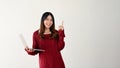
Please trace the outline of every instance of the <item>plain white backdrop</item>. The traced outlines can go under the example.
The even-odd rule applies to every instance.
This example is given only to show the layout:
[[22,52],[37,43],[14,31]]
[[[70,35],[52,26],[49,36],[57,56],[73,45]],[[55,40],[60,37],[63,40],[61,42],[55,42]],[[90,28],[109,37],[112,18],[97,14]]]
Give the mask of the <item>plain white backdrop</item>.
[[55,18],[56,28],[57,30],[58,25],[60,25],[62,20],[64,20],[64,27],[66,36],[65,39],[65,46],[64,50],[61,51],[66,67],[67,68],[120,68],[120,4],[120,0],[0,0],[0,68],[39,68],[38,59],[38,55],[34,56],[26,55],[28,54],[24,51],[24,47],[19,37],[19,34],[23,34],[26,40],[29,47],[32,47],[32,36],[33,32],[39,28],[40,23],[40,19],[43,13],[47,11],[48,11],[52,12]]

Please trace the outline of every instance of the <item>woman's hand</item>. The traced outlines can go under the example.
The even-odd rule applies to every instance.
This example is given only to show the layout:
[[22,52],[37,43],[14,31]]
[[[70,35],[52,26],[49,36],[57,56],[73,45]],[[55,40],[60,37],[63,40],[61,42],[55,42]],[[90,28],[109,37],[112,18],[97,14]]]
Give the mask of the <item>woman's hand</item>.
[[64,30],[64,26],[63,25],[64,21],[62,21],[62,24],[58,26],[58,30]]
[[26,51],[29,53],[32,52],[34,52],[34,50],[30,48],[26,47],[25,50]]

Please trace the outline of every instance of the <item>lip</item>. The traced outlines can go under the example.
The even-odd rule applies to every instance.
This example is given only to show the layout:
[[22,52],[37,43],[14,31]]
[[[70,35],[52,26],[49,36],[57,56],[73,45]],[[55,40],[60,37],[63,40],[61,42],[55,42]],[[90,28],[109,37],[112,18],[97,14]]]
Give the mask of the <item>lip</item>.
[[50,24],[45,24],[48,26],[50,26]]

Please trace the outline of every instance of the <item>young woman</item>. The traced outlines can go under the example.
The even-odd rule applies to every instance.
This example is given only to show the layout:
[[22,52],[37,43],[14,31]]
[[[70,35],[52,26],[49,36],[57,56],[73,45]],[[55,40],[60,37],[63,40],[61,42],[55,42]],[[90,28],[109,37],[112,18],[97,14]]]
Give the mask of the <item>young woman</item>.
[[[64,62],[62,58],[61,52],[60,51],[64,48],[65,44],[64,39],[65,35],[64,33],[63,22],[62,25],[59,26],[59,30],[57,31],[55,28],[55,23],[53,14],[50,12],[46,12],[42,15],[40,29],[35,31],[33,34],[33,45],[32,47],[33,49],[29,49],[31,48],[26,47],[25,50],[29,55],[35,55],[39,53],[39,60],[40,68],[65,68]],[[35,49],[42,49],[46,51],[41,51],[33,50]]]

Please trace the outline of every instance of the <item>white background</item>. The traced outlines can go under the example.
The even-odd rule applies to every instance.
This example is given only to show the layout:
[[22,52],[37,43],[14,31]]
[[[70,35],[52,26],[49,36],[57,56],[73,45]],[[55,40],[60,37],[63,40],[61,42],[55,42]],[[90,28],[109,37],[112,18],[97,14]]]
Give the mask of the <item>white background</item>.
[[28,54],[24,51],[24,47],[19,37],[19,34],[23,34],[26,40],[29,47],[33,46],[32,45],[32,36],[33,32],[39,28],[40,23],[40,19],[42,15],[45,11],[49,11],[52,12],[55,18],[56,28],[57,30],[57,26],[60,25],[62,20],[64,20],[64,25],[66,37],[65,38],[65,42],[66,46],[65,47],[63,51],[62,49],[62,54],[66,67],[67,68],[120,68],[120,0],[0,0],[0,68],[39,68],[38,59],[38,55],[34,56],[26,55]]

